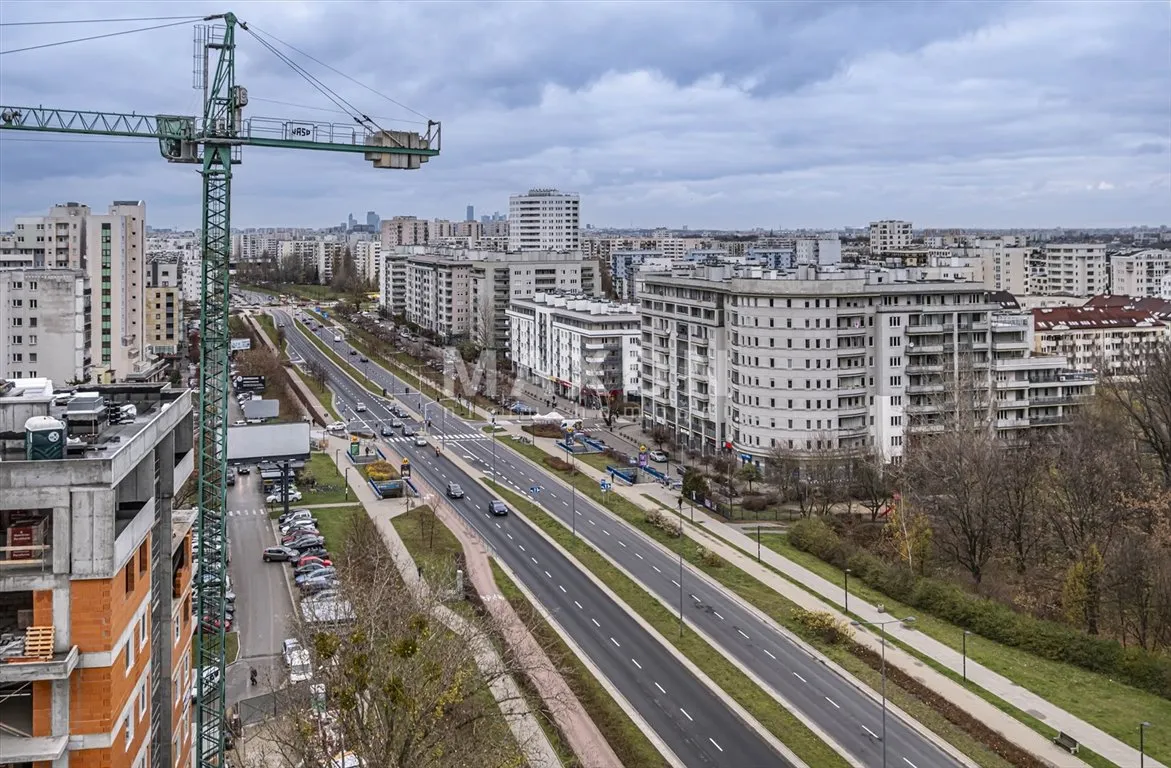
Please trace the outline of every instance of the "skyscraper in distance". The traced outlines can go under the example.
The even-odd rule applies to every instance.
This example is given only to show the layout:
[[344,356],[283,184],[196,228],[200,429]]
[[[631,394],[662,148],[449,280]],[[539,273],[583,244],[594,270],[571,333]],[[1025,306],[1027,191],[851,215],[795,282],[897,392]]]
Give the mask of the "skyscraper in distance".
[[474,209],[474,205],[468,205],[466,208],[466,218],[465,220],[470,222],[475,220]]

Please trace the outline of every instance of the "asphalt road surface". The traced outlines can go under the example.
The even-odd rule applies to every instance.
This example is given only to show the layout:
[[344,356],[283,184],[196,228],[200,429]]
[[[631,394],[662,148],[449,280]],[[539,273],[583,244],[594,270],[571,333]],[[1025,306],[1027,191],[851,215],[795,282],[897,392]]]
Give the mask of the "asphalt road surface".
[[[436,458],[431,447],[415,447],[413,441],[397,438],[394,443],[395,450],[411,459],[413,476],[424,481],[441,494],[449,480],[461,483],[467,495],[462,501],[451,501],[453,507],[488,543],[639,713],[684,765],[748,768],[790,765],[759,734],[740,719],[719,696],[704,685],[553,546],[528,525],[512,517],[494,518],[486,512],[491,493],[444,458]],[[360,399],[369,409],[357,415],[376,431],[392,418],[383,400],[360,390],[342,374],[324,354],[295,331],[287,335],[297,353],[326,367],[330,384],[347,406]],[[478,428],[466,424],[450,434],[476,435],[457,444],[486,442]],[[454,439],[448,450],[457,450]]]
[[[961,764],[908,724],[884,711],[879,703],[820,662],[716,584],[687,567],[680,581],[678,559],[617,519],[508,448],[507,441],[453,440],[447,450],[461,450],[464,457],[524,495],[534,486],[541,487],[537,500],[548,510],[568,523],[575,518],[577,534],[590,541],[632,573],[640,582],[672,604],[678,603],[681,583],[684,607],[688,620],[745,665],[864,765],[877,766],[885,763],[910,768],[942,768]],[[380,367],[362,366],[379,386],[384,386],[402,403],[420,414],[425,400],[415,389],[405,396],[403,383]],[[464,435],[480,431],[480,426],[449,414],[432,417],[434,435]],[[361,399],[381,412],[369,415],[372,424],[383,414],[375,401],[345,377],[339,388],[343,403]],[[315,346],[293,334],[303,355],[330,362]],[[332,342],[332,333],[321,333],[329,345],[348,358],[348,344]],[[415,450],[410,445],[395,443],[396,450]]]

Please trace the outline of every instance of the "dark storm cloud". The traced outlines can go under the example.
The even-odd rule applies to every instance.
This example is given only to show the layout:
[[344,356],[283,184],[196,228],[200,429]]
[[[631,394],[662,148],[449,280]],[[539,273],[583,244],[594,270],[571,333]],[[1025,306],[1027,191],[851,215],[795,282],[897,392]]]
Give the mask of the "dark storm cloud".
[[[249,114],[347,123],[349,118],[260,43],[267,40],[387,128],[409,127],[419,116],[279,45],[278,38],[444,124],[444,154],[417,173],[374,173],[354,158],[250,150],[236,174],[235,222],[240,225],[320,225],[342,220],[348,211],[459,217],[468,202],[482,212],[507,209],[507,195],[532,186],[557,186],[582,193],[588,223],[711,226],[835,226],[890,215],[938,225],[1075,225],[1163,221],[1171,207],[1171,102],[1171,9],[1166,2],[873,2],[545,2],[242,2],[234,10],[254,28],[239,35],[239,74],[250,95]],[[193,114],[199,103],[191,85],[191,30],[180,28],[0,57],[0,102]],[[117,197],[143,197],[156,224],[193,226],[198,220],[198,177],[163,163],[154,147],[116,143],[12,141],[0,132],[0,226],[63,199],[83,199],[98,207]],[[0,50],[92,33],[93,27],[0,27]],[[221,4],[102,3],[92,15],[123,16],[218,12]],[[76,3],[3,3],[4,21],[78,16]]]

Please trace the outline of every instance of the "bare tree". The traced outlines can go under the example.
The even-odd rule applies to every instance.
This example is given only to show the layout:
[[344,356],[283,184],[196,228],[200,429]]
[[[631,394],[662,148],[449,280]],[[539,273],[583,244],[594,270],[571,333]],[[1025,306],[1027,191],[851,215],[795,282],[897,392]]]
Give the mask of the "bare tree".
[[[488,673],[476,666],[476,655],[485,632],[494,632],[487,619],[468,619],[481,641],[450,630],[436,619],[437,597],[431,592],[405,588],[371,519],[358,515],[337,567],[342,577],[341,595],[352,607],[352,617],[345,625],[311,626],[299,621],[294,632],[312,657],[315,669],[312,688],[293,686],[280,692],[287,725],[273,737],[286,765],[327,765],[340,750],[351,752],[368,768],[478,768],[482,766],[515,766],[523,763],[523,756],[491,691],[496,680],[525,673],[519,662],[507,655]],[[522,695],[504,703],[526,711]]]
[[1105,379],[1101,385],[1106,397],[1127,415],[1131,428],[1144,442],[1159,462],[1164,487],[1171,489],[1171,339],[1164,338],[1127,364],[1120,375]]
[[1047,484],[1052,466],[1052,453],[1049,443],[1040,439],[1032,439],[1005,447],[999,463],[995,511],[999,531],[1017,573],[1023,575],[1040,557],[1048,540],[1049,527],[1047,511]]
[[889,505],[893,497],[896,474],[895,468],[885,460],[881,452],[871,449],[862,454],[854,462],[853,482],[854,493],[861,502],[862,506],[869,511],[871,522],[876,521],[881,511]]

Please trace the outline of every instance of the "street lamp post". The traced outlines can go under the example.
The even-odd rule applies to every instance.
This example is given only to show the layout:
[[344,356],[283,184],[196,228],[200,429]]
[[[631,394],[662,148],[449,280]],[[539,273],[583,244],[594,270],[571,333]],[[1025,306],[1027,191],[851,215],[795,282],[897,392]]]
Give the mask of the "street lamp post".
[[1145,730],[1151,726],[1150,722],[1145,721],[1139,724],[1140,736],[1140,768],[1144,768],[1145,764]]
[[848,582],[851,571],[850,567],[844,570],[844,612],[848,617],[849,611],[848,603],[849,597]]
[[903,619],[894,619],[877,622],[868,622],[857,620],[851,622],[852,626],[860,627],[864,626],[877,627],[882,634],[880,638],[881,646],[881,682],[882,716],[881,738],[882,746],[882,767],[886,768],[887,763],[886,754],[886,719],[887,710],[886,687],[886,675],[885,654],[886,640],[884,626],[891,624],[905,624],[915,622],[915,617],[911,616]]
[[491,422],[492,430],[492,468],[493,482],[496,482],[496,444],[497,440],[496,435],[496,430],[495,413],[493,413]]
[[683,563],[682,552],[680,548],[679,555],[679,629],[680,637],[682,637],[684,624],[683,611],[683,596],[684,592],[683,587]]
[[966,664],[967,654],[966,649],[968,636],[972,633],[968,630],[964,630],[962,637],[962,675],[965,682],[967,681],[966,672]]
[[[569,444],[570,436],[565,437],[565,450],[570,464],[569,481],[571,489],[571,522],[572,536],[576,539],[576,489],[574,480],[575,468],[574,456],[570,449]],[[572,428],[568,433],[572,436]]]
[[350,467],[347,465],[344,469],[344,486],[345,498],[348,502],[348,494],[349,490],[348,479],[348,474]]

